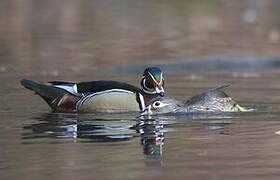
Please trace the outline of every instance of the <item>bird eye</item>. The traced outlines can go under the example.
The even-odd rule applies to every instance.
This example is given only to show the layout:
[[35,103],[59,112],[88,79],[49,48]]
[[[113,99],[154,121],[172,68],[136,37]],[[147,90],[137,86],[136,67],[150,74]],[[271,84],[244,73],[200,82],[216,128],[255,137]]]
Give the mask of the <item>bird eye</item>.
[[159,107],[161,104],[161,102],[157,101],[155,102],[154,102],[153,106],[155,107]]
[[155,88],[155,84],[152,79],[152,78],[148,76],[147,78],[146,76],[145,86],[150,89],[154,89]]

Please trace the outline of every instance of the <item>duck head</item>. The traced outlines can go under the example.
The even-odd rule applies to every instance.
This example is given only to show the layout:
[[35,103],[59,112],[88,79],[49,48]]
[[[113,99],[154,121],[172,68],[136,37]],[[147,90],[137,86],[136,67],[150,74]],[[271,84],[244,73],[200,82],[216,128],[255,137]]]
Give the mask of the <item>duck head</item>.
[[163,97],[165,95],[164,86],[164,82],[163,73],[160,68],[154,67],[149,67],[147,68],[146,68],[143,74],[143,76],[141,82],[141,87],[144,92],[151,95],[155,95],[157,94]]
[[164,114],[173,112],[177,110],[183,106],[182,102],[178,101],[177,100],[166,97],[159,97],[152,99],[146,107],[144,111],[141,115],[151,115]]

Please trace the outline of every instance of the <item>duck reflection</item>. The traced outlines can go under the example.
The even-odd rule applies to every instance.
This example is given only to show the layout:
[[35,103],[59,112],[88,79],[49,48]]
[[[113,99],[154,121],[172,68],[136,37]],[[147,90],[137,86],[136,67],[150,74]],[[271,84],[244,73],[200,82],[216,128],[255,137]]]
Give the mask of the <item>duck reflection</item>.
[[65,114],[43,114],[42,116],[35,119],[39,119],[39,123],[35,123],[31,125],[25,126],[24,129],[31,129],[33,132],[23,133],[23,139],[48,138],[72,138],[87,139],[91,141],[97,142],[118,141],[123,141],[128,140],[134,137],[134,130],[131,129],[132,125],[127,124],[123,122],[116,123],[117,120],[113,120],[107,121],[109,120],[94,119],[89,122],[89,117],[85,116],[81,116],[72,114],[73,115]]
[[162,150],[164,142],[164,133],[163,131],[164,125],[155,119],[150,118],[146,118],[148,119],[142,120],[135,126],[137,133],[139,133],[141,138],[141,143],[143,146],[143,153],[147,155],[149,155],[155,158],[158,157],[160,157],[162,154]]
[[38,118],[39,122],[30,125],[24,126],[24,129],[32,130],[24,133],[23,135],[23,139],[30,139],[53,138],[72,138],[75,142],[78,138],[82,142],[103,142],[126,141],[130,140],[136,137],[140,137],[140,141],[143,148],[143,153],[153,158],[162,156],[162,152],[164,137],[164,132],[162,131],[164,126],[161,121],[149,117],[132,119],[122,118],[113,119],[109,118],[108,119],[90,118],[91,117],[86,115],[52,114],[44,114]]
[[[43,114],[38,118],[36,118],[36,122],[23,128],[26,129],[21,137],[26,140],[34,139],[51,138],[60,139],[67,138],[74,142],[105,142],[128,141],[134,138],[140,138],[140,143],[143,149],[143,153],[149,161],[145,162],[150,166],[160,166],[162,163],[162,159],[165,135],[167,132],[172,131],[172,126],[181,126],[184,121],[185,125],[197,127],[197,123],[200,123],[200,127],[208,129],[218,128],[216,127],[223,128],[227,124],[232,122],[226,120],[231,117],[221,115],[219,116],[210,116],[214,119],[212,124],[209,120],[205,121],[200,121],[197,119],[206,118],[210,119],[209,115],[192,116],[194,115],[186,116],[187,115],[181,116],[143,116],[135,118],[135,115],[126,115],[124,114],[115,116],[98,115],[94,115],[56,114],[48,113],[50,114]],[[216,120],[220,118],[222,120]]]

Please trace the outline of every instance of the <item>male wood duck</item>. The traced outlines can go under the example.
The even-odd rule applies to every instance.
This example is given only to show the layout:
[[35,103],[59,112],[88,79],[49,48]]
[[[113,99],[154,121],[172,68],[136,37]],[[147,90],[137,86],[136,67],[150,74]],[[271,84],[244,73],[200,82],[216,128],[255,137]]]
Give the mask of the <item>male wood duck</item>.
[[150,100],[157,97],[162,97],[165,95],[164,86],[164,80],[162,70],[156,67],[147,67],[144,72],[141,81],[141,88],[122,82],[105,80],[86,82],[75,83],[69,82],[51,81],[48,85],[40,84],[30,80],[22,79],[21,83],[24,87],[33,91],[45,100],[51,108],[53,112],[67,112],[71,113],[82,112],[115,112],[138,111],[143,111]]
[[142,115],[165,114],[168,113],[210,113],[233,112],[245,112],[252,111],[241,106],[223,91],[221,90],[229,85],[225,85],[205,92],[192,97],[186,101],[181,101],[173,99],[166,97],[157,97],[151,100],[146,106],[146,108]]

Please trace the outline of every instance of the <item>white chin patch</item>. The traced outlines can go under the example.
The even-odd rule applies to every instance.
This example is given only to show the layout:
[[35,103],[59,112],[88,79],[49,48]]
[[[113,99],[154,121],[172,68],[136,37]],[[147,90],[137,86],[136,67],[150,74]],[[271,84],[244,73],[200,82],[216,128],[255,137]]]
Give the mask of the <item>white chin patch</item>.
[[154,91],[149,91],[143,88],[143,91],[148,94],[156,94],[158,92]]

